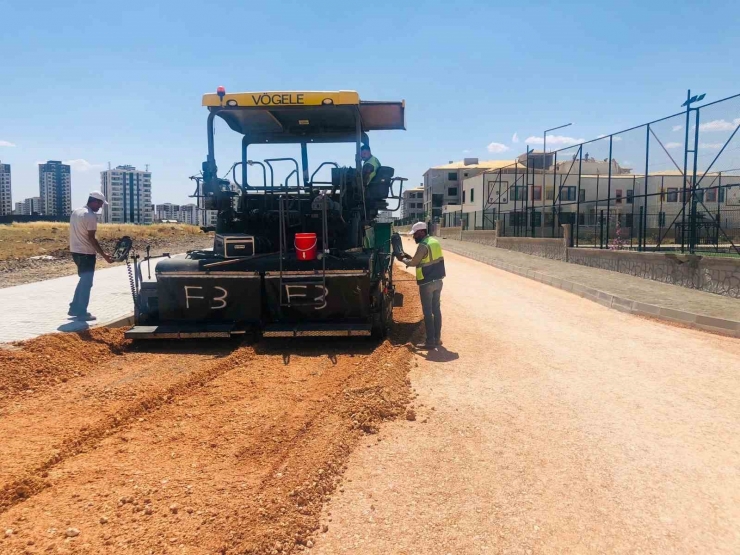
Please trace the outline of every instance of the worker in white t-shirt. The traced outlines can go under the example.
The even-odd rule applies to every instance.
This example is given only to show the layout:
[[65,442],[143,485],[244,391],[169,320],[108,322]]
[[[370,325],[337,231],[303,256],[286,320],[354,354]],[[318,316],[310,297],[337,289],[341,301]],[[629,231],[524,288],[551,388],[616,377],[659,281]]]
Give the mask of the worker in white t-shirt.
[[90,193],[86,206],[73,210],[70,220],[70,250],[78,271],[79,281],[69,310],[68,315],[82,321],[92,321],[97,319],[88,312],[88,307],[96,261],[96,253],[101,255],[108,263],[113,263],[113,258],[104,252],[96,238],[97,222],[96,214],[107,202],[103,194],[97,190]]

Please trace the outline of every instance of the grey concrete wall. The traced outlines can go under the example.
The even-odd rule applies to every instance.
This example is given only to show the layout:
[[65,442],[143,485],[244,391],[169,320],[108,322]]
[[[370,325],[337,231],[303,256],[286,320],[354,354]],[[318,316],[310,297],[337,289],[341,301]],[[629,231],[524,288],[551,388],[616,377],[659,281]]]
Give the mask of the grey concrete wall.
[[582,248],[568,248],[571,230],[569,225],[564,225],[564,235],[563,239],[515,237],[497,237],[497,231],[463,231],[459,228],[440,228],[441,237],[462,240],[547,258],[613,271],[684,287],[740,299],[740,259],[720,257],[707,257],[666,253],[652,253],[617,250]]
[[460,227],[439,227],[439,236],[443,238],[450,239],[455,239],[460,240],[461,236],[462,228]]
[[479,231],[461,231],[462,240],[497,247],[497,232],[494,230],[481,230]]
[[622,273],[671,284],[740,299],[740,260],[720,257],[704,257],[692,255],[683,255],[668,253],[652,253],[617,250],[607,250],[580,248],[568,248],[568,262]]
[[556,238],[537,238],[515,237],[501,237],[497,239],[497,247],[520,252],[541,257],[565,261],[567,254],[566,244],[564,239]]

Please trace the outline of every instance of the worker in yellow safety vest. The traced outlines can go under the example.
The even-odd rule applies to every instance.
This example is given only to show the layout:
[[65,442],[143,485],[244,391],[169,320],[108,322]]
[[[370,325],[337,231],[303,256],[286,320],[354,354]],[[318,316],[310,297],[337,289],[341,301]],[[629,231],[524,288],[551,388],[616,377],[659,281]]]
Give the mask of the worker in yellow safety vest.
[[414,257],[405,254],[397,256],[408,267],[415,267],[417,283],[419,288],[426,329],[426,343],[417,346],[424,349],[434,349],[442,345],[441,336],[442,321],[440,299],[445,275],[445,269],[443,253],[439,241],[428,234],[427,225],[423,222],[416,222],[412,227],[410,232],[418,246]]
[[375,176],[378,170],[381,166],[380,161],[375,156],[374,157],[368,144],[362,144],[360,153],[363,164],[362,175],[363,173],[363,182],[366,187],[369,184]]

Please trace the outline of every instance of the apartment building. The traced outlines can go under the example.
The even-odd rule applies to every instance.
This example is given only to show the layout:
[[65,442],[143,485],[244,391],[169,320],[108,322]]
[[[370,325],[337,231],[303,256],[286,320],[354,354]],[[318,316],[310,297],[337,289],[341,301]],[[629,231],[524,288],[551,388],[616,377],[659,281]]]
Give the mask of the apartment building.
[[411,218],[422,219],[424,214],[424,187],[422,186],[412,189],[405,190],[402,194],[401,213],[401,218]]
[[515,164],[515,160],[503,160],[481,161],[477,158],[467,158],[457,162],[451,161],[447,164],[429,168],[424,174],[423,194],[424,212],[435,220],[441,217],[445,205],[462,205],[462,185],[464,180],[482,173]]
[[45,163],[39,164],[39,183],[41,211],[44,215],[60,217],[68,217],[71,213],[71,171],[70,166],[59,161],[50,160]]
[[12,200],[11,173],[11,168],[10,164],[3,164],[0,160],[0,216],[8,215],[12,213],[13,209]]
[[103,222],[110,223],[129,223],[145,225],[153,223],[154,217],[151,199],[152,190],[151,177],[151,172],[138,170],[134,166],[123,165],[101,172],[101,189],[109,204],[104,206],[102,217]]

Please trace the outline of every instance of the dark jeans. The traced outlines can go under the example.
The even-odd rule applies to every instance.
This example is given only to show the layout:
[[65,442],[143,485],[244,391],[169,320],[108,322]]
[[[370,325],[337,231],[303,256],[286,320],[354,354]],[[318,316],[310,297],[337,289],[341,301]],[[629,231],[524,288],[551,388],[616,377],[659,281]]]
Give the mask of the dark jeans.
[[74,295],[73,301],[70,304],[70,313],[74,315],[84,315],[87,313],[90,296],[90,291],[93,285],[93,279],[96,261],[96,255],[72,253],[73,259],[77,267],[79,279]]
[[425,322],[426,334],[426,343],[433,344],[441,340],[442,317],[440,306],[440,298],[443,285],[443,280],[438,280],[419,286],[420,295]]

